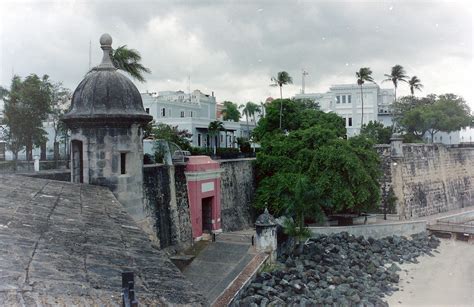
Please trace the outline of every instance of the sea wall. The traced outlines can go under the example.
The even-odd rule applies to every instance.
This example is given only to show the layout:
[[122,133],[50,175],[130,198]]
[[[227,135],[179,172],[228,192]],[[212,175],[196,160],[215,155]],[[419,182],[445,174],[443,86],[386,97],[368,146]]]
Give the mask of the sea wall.
[[[380,145],[377,149],[382,159],[382,169],[384,173],[382,180],[382,194],[391,187],[396,198],[396,212],[402,220],[426,216],[474,205],[474,182],[474,147],[452,147],[439,144],[402,144],[398,153],[393,144],[389,147]],[[382,199],[383,204],[386,199]]]

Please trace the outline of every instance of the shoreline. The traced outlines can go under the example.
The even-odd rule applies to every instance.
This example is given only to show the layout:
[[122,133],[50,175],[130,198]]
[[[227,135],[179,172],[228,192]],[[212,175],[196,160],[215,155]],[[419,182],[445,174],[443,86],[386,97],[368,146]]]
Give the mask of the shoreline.
[[403,270],[399,273],[400,279],[398,284],[399,290],[395,292],[390,296],[386,297],[386,302],[391,306],[474,306],[474,245],[466,242],[446,239],[441,239],[440,246],[436,249],[439,253],[433,251],[434,257],[427,255],[418,257],[419,264],[405,263],[398,266]]

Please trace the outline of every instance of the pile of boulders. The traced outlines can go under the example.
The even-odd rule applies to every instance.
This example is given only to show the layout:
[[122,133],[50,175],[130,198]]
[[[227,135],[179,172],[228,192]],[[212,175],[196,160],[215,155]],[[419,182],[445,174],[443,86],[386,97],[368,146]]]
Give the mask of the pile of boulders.
[[259,272],[256,277],[240,294],[233,302],[231,306],[278,306],[287,305],[310,306],[332,305],[341,306],[388,306],[381,298],[398,290],[397,284],[399,280],[398,272],[400,268],[395,263],[413,262],[417,264],[417,257],[423,254],[434,255],[430,252],[439,246],[439,239],[424,233],[414,235],[409,239],[397,236],[391,236],[378,240],[371,238],[358,237],[352,236],[347,233],[329,235],[319,235],[308,240],[282,259],[280,266],[266,272]]

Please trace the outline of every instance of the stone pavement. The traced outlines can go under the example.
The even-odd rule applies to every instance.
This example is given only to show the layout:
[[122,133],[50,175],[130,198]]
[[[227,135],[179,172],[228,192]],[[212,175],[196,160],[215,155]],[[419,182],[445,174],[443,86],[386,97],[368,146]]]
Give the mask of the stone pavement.
[[211,304],[217,299],[220,295],[252,260],[256,255],[253,251],[250,239],[243,242],[237,242],[240,240],[233,240],[227,234],[224,240],[218,240],[209,244],[193,261],[183,272],[187,279],[197,286],[206,297]]
[[153,248],[145,233],[140,230],[129,215],[125,212],[110,191],[102,187],[11,175],[0,175],[0,306],[116,306],[121,304],[121,272],[129,270],[135,272],[136,294],[141,305],[166,305],[170,304],[197,305],[207,305],[206,300],[167,258],[162,252]]

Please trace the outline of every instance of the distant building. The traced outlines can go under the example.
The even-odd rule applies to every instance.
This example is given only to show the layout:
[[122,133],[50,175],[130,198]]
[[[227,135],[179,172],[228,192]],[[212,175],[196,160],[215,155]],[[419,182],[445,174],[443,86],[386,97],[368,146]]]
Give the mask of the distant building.
[[[207,147],[211,146],[211,136],[208,131],[208,126],[212,121],[221,120],[223,123],[225,130],[220,132],[218,136],[220,147],[224,147],[228,148],[237,147],[237,137],[247,137],[247,127],[245,122],[223,121],[217,113],[221,114],[223,108],[218,106],[213,91],[211,95],[205,94],[199,90],[195,90],[189,94],[182,91],[163,91],[156,93],[143,93],[141,94],[145,111],[154,117],[155,123],[163,123],[174,126],[187,130],[192,134],[191,142],[194,147]],[[255,127],[254,123],[249,123],[250,132]]]
[[[315,93],[297,94],[294,98],[306,98],[311,99],[318,103],[322,111],[327,112],[333,112],[344,118],[346,125],[348,136],[352,136],[356,135],[360,132],[362,112],[362,106],[360,86],[356,84],[347,84],[343,85],[332,85],[327,93]],[[363,123],[366,124],[370,121],[377,121],[382,123],[386,126],[392,126],[391,106],[395,98],[393,89],[382,89],[376,84],[369,83],[363,85],[363,100],[364,104],[363,113],[364,118]]]

